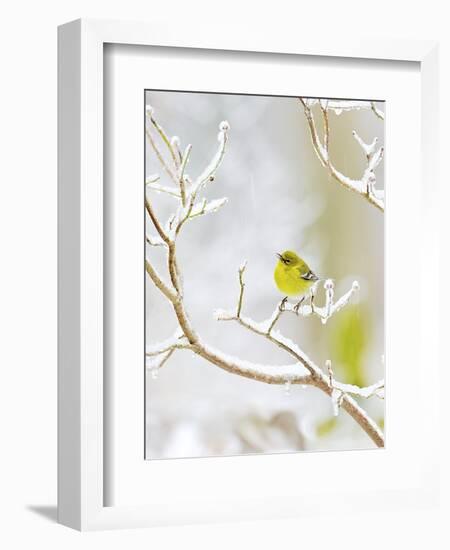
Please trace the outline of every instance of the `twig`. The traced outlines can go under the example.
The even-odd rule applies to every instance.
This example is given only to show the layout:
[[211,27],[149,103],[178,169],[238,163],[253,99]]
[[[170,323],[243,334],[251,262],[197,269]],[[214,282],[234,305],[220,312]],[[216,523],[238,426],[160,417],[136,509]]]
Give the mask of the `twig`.
[[228,136],[228,132],[230,128],[228,121],[222,121],[219,126],[219,132],[218,136],[219,146],[217,151],[208,165],[192,185],[191,194],[195,197],[200,189],[208,182],[214,181],[215,174],[221,163],[224,157]]
[[[384,120],[384,113],[378,109],[373,101],[343,100],[327,100],[327,109],[334,111],[338,116],[343,112],[358,110],[372,110],[376,116],[382,120]],[[302,98],[309,103],[307,104],[311,107],[325,100],[320,99],[306,98]]]
[[371,108],[375,115],[380,119],[384,121],[385,118],[384,113],[377,108],[374,102],[370,102]]
[[171,350],[180,349],[188,347],[185,337],[182,331],[178,328],[171,337],[165,340],[154,345],[146,346],[146,356],[153,357],[167,352]]
[[156,155],[163,168],[170,177],[175,184],[179,183],[176,176],[168,165],[165,161],[149,130],[146,127],[146,135],[147,139]]
[[243,298],[245,286],[244,280],[243,276],[246,268],[246,262],[244,262],[238,271],[239,275],[239,280],[240,290],[237,309],[237,313],[236,314],[237,318],[240,318],[241,314]]
[[[329,146],[330,132],[328,116],[328,109],[338,110],[337,102],[329,102],[325,104],[322,100],[318,101],[324,123],[324,131],[323,144],[319,136],[312,108],[316,101],[304,98],[299,98],[304,110],[308,125],[314,150],[322,165],[327,168],[332,177],[344,187],[363,196],[372,204],[380,210],[384,212],[384,192],[375,188],[376,181],[375,170],[382,159],[384,151],[382,147],[375,149],[376,139],[371,145],[365,144],[354,130],[353,135],[365,153],[367,165],[360,179],[356,180],[348,177],[338,170],[331,161],[329,154]],[[368,103],[368,108],[372,109],[379,117],[382,113],[378,111],[373,103]],[[353,106],[350,109],[362,108],[359,104],[357,107]],[[342,109],[346,108],[345,104],[350,102],[343,102]]]
[[162,246],[166,246],[166,244],[162,239],[158,237],[154,237],[148,234],[146,234],[146,242],[151,246],[156,246],[154,247]]
[[184,173],[190,154],[192,147],[193,146],[189,144],[186,149],[182,157],[181,163],[179,171],[179,176],[178,174],[179,179],[181,198],[183,208],[186,204],[186,190],[184,177]]
[[146,112],[152,124],[157,131],[160,136],[165,144],[168,150],[176,168],[178,168],[179,164],[179,157],[171,141],[162,127],[156,120],[153,116],[153,109],[151,106],[147,106]]
[[154,190],[154,191],[167,194],[176,198],[180,198],[182,196],[181,195],[178,189],[174,187],[165,186],[157,183],[158,182],[152,181],[146,181],[146,188],[149,189]]

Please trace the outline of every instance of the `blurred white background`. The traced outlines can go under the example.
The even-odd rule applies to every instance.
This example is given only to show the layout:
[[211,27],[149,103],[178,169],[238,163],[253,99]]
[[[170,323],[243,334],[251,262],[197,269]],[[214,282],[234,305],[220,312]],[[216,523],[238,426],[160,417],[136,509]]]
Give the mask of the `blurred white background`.
[[[235,309],[239,293],[237,269],[247,259],[244,314],[260,321],[270,316],[281,296],[272,281],[277,252],[296,249],[318,275],[335,279],[337,298],[349,289],[356,279],[362,288],[351,304],[323,326],[318,318],[284,316],[278,327],[322,367],[330,358],[338,380],[367,386],[383,378],[384,216],[364,199],[340,186],[321,165],[314,152],[302,105],[294,98],[147,91],[146,104],[154,107],[154,116],[170,136],[179,136],[182,150],[190,142],[193,146],[187,172],[193,179],[206,167],[217,147],[216,137],[220,121],[227,120],[231,127],[224,160],[204,195],[209,199],[227,197],[229,202],[215,213],[195,219],[184,226],[177,243],[178,257],[184,278],[186,307],[194,325],[205,340],[227,353],[264,364],[287,364],[290,359],[277,347],[231,322],[216,322],[212,313],[217,308]],[[308,450],[372,448],[374,443],[344,411],[335,420],[330,399],[316,388],[295,386],[286,396],[283,387],[271,386],[225,373],[189,352],[180,350],[161,368],[157,379],[147,375],[147,458],[165,458]],[[335,165],[350,177],[360,178],[367,163],[362,150],[351,135],[354,128],[367,143],[377,136],[383,145],[384,124],[370,109],[338,113],[330,111],[330,152]],[[176,328],[174,312],[151,281],[147,278],[146,343],[166,340]],[[147,190],[161,220],[166,220],[177,206],[173,197]],[[145,175],[160,173],[162,183],[170,184],[151,147],[147,143]],[[375,397],[361,403],[378,423],[384,422],[384,402]],[[165,254],[162,248],[148,247],[147,254],[160,273],[165,273]],[[377,168],[378,187],[383,188],[383,163]],[[315,106],[318,126],[323,126],[319,110]],[[156,234],[148,219],[147,232]],[[318,293],[317,302],[323,302],[323,291]]]

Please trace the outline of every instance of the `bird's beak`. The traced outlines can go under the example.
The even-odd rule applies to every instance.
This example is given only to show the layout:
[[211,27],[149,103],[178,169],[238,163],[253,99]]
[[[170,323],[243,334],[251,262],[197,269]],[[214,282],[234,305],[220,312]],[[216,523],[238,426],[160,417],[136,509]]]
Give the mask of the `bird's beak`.
[[282,260],[282,255],[278,253],[276,253],[276,257],[277,256],[279,260]]

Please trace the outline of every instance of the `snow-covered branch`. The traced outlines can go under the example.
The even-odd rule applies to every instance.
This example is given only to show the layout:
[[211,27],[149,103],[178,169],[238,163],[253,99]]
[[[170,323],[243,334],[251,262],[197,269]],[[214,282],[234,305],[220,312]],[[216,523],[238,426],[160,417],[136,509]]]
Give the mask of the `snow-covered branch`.
[[[269,318],[257,324],[263,331],[269,334],[284,312],[291,312],[302,317],[316,316],[321,320],[322,324],[326,324],[331,317],[349,303],[350,299],[359,289],[358,281],[354,281],[350,289],[336,301],[334,301],[334,283],[330,278],[324,281],[325,297],[325,305],[319,306],[315,303],[305,303],[306,299],[295,305],[289,302],[284,299],[278,304]],[[240,294],[236,315],[235,313],[219,309],[215,311],[215,315],[218,320],[240,320],[241,316],[242,302],[245,284],[243,279],[243,275],[246,267],[246,262],[239,270]]]
[[[265,338],[288,354],[293,362],[287,365],[264,365],[229,355],[207,344],[200,336],[191,322],[185,307],[181,273],[176,254],[177,239],[186,221],[216,211],[226,203],[226,198],[209,201],[198,199],[198,194],[204,186],[213,181],[224,156],[229,128],[228,123],[222,122],[219,127],[219,147],[212,160],[198,178],[192,182],[185,170],[191,150],[190,146],[183,154],[179,154],[179,140],[170,139],[153,117],[153,110],[149,110],[150,121],[169,151],[169,162],[165,161],[152,135],[148,139],[163,169],[171,177],[177,193],[170,193],[178,202],[178,207],[165,223],[161,222],[150,199],[146,197],[145,205],[147,214],[157,233],[156,237],[147,236],[147,242],[152,246],[160,246],[166,255],[167,276],[162,276],[154,267],[151,257],[146,257],[146,271],[155,286],[172,306],[177,321],[177,329],[169,339],[148,347],[146,351],[147,366],[152,375],[156,375],[177,349],[187,349],[212,364],[230,373],[265,383],[289,386],[293,384],[310,385],[320,389],[332,398],[333,388],[324,372],[293,342],[274,328],[283,312],[291,310],[289,304],[281,302],[271,317],[260,324],[247,317],[242,316],[245,283],[244,278],[246,263],[239,270],[240,289],[236,313],[216,312],[216,318],[223,320],[235,320],[247,329]],[[366,392],[364,388],[351,387],[346,388],[341,384],[342,398],[341,405],[365,431],[378,447],[384,446],[383,434],[376,424],[350,395],[363,397]],[[306,316],[315,314],[325,321],[348,302],[356,285],[335,303],[332,281],[326,281],[326,303],[324,307],[301,306],[296,313]],[[154,191],[162,191],[154,186],[157,181],[154,177],[146,189]]]
[[156,344],[146,346],[146,356],[151,357],[157,356],[173,349],[180,349],[186,347],[186,340],[182,331],[179,326],[172,336],[165,340]]
[[340,115],[343,112],[358,110],[372,110],[376,116],[382,120],[384,120],[384,113],[378,109],[373,101],[343,100],[328,100],[312,99],[308,99],[308,103],[310,107],[320,103],[326,101],[328,109],[334,111],[336,115]]
[[332,401],[333,415],[338,416],[341,405],[346,394],[350,394],[358,397],[369,398],[376,395],[379,399],[384,399],[384,379],[381,380],[370,386],[365,387],[361,387],[354,385],[341,383],[335,380],[330,360],[326,360],[326,365],[328,376],[329,384],[332,388],[331,399]]
[[[376,177],[375,170],[382,160],[384,152],[383,147],[377,147],[377,137],[370,143],[365,143],[355,130],[352,135],[360,146],[365,157],[367,165],[360,179],[353,179],[340,172],[330,159],[329,150],[330,133],[329,114],[330,109],[339,115],[342,111],[349,111],[357,109],[371,109],[378,118],[384,119],[384,114],[375,106],[374,102],[326,100],[299,98],[307,120],[313,147],[322,165],[327,168],[332,177],[344,187],[365,197],[369,202],[382,211],[384,211],[384,191],[376,188]],[[323,121],[323,140],[320,138],[315,117],[312,109],[315,105],[319,106]]]
[[242,314],[245,284],[244,277],[246,262],[239,269],[239,293],[236,313],[220,309],[213,312],[217,321],[234,321],[249,330],[263,337],[283,350],[293,357],[297,362],[290,371],[285,373],[285,383],[296,383],[296,371],[299,367],[310,375],[301,384],[306,385],[312,385],[319,388],[330,396],[335,415],[341,406],[365,429],[368,434],[379,446],[383,446],[383,435],[376,425],[361,408],[355,407],[356,403],[351,395],[367,398],[376,395],[382,398],[384,390],[384,380],[368,387],[361,387],[338,382],[334,379],[331,369],[331,363],[327,362],[328,376],[312,361],[300,347],[274,327],[285,312],[290,311],[300,314],[316,314],[323,320],[327,320],[330,316],[349,302],[351,295],[358,289],[357,284],[353,284],[351,289],[334,304],[331,280],[325,281],[326,297],[326,305],[322,308],[315,306],[311,313],[311,306],[301,306],[298,310],[283,299],[268,319],[258,322]]
[[330,278],[324,281],[325,297],[325,302],[324,306],[318,306],[314,301],[314,304],[303,303],[299,306],[288,303],[284,303],[284,310],[306,317],[316,315],[321,321],[325,325],[330,318],[348,304],[353,295],[359,290],[359,283],[356,281],[353,282],[351,288],[336,301],[334,301],[334,282]]
[[174,197],[177,198],[181,198],[181,196],[180,192],[176,187],[170,186],[165,186],[160,184],[153,180],[147,180],[146,183],[146,188],[160,193],[164,193]]

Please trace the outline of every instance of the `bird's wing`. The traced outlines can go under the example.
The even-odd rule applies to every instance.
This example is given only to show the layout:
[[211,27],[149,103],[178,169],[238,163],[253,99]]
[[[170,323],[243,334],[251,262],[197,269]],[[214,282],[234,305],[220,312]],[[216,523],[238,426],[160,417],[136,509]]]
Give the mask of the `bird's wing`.
[[301,271],[299,272],[300,274],[300,278],[307,281],[317,281],[318,279],[318,278],[309,268],[306,273],[301,273]]

